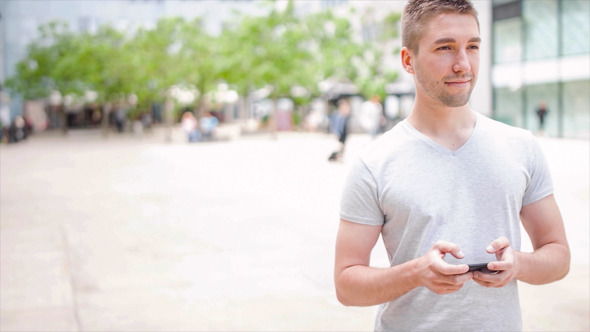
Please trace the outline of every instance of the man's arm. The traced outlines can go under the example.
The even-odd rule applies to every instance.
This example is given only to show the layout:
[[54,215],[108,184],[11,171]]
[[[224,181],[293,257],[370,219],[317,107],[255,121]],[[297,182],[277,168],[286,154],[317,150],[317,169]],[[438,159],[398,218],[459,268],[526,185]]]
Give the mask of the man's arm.
[[400,297],[416,287],[423,286],[427,287],[434,292],[440,294],[452,293],[460,289],[464,283],[472,278],[472,273],[466,273],[469,267],[465,264],[457,265],[452,265],[441,260],[447,252],[458,258],[462,259],[463,255],[457,245],[446,242],[438,242],[423,256],[399,265],[388,268],[375,268],[369,266],[371,252],[379,237],[382,226],[364,225],[347,221],[341,220],[336,243],[335,268],[334,272],[337,297],[341,303],[346,305],[365,306],[380,304]]
[[519,272],[516,277],[521,281],[533,284],[543,284],[552,282],[561,279],[566,276],[569,271],[570,265],[570,251],[561,214],[553,194],[534,203],[524,206],[521,211],[521,218],[523,225],[529,236],[534,250],[533,253],[516,253],[516,258],[519,265]]
[[517,252],[512,250],[507,239],[501,238],[491,242],[488,252],[497,254],[499,262],[490,263],[489,268],[499,270],[503,272],[496,275],[478,273],[474,274],[474,280],[483,286],[492,287],[502,287],[514,278],[532,284],[546,284],[560,279],[566,276],[569,271],[570,263],[570,252],[560,211],[552,194],[534,203],[529,204],[523,207],[520,214],[523,225],[529,236],[534,249],[532,253]]

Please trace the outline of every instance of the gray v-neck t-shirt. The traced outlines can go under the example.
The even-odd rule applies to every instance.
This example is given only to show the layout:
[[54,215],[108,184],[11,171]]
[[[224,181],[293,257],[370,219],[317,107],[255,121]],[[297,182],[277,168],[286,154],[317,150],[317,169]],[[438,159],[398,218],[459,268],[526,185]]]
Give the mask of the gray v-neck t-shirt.
[[[496,260],[484,250],[491,242],[501,236],[507,237],[515,250],[520,250],[520,213],[522,206],[535,202],[551,194],[553,189],[547,164],[540,148],[533,135],[528,131],[503,124],[476,113],[476,124],[470,138],[459,149],[452,151],[438,144],[418,131],[405,120],[366,147],[352,165],[342,194],[340,217],[351,222],[370,225],[382,225],[382,236],[392,267],[424,255],[436,241],[442,240],[458,244],[466,257],[460,261],[447,254],[444,260],[453,263],[483,263]],[[436,294],[425,287],[416,288],[399,298],[379,306],[375,330],[401,330],[405,331],[432,330],[466,331],[471,330],[520,330],[522,324],[516,279],[502,288],[485,288],[472,281],[467,282],[460,291],[445,295]]]

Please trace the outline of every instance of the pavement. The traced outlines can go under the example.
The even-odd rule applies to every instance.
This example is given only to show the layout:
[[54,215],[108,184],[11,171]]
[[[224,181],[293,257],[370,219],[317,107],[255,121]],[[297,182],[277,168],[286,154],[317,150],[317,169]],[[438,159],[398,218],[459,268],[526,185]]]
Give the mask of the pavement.
[[[0,331],[368,331],[373,329],[375,307],[345,307],[336,301],[332,276],[334,244],[338,223],[338,204],[344,176],[349,160],[371,139],[365,135],[350,135],[345,161],[330,164],[326,158],[337,145],[335,138],[321,133],[279,133],[276,140],[264,135],[243,136],[229,141],[188,144],[178,128],[167,143],[163,132],[101,136],[98,130],[72,130],[66,137],[58,133],[41,133],[22,143],[0,146]],[[561,207],[572,252],[572,270],[565,279],[543,286],[519,285],[525,331],[590,331],[589,224],[589,140],[539,138],[553,173],[556,200]],[[374,249],[372,263],[378,266],[388,264],[383,247]]]

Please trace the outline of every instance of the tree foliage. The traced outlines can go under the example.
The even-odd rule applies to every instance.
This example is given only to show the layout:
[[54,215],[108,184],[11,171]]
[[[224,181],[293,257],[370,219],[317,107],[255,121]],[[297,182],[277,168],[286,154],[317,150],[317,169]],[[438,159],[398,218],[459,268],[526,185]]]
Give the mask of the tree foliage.
[[[271,87],[270,98],[293,97],[293,87],[306,90],[308,94],[294,96],[296,102],[303,103],[320,94],[318,83],[327,79],[353,82],[367,98],[376,93],[384,97],[384,85],[396,79],[396,73],[382,68],[382,56],[377,45],[356,41],[350,21],[326,11],[298,18],[291,1],[283,11],[271,6],[268,15],[255,17],[236,14],[234,20],[227,24],[219,36],[210,35],[204,28],[201,19],[189,20],[178,18],[161,19],[153,29],[142,29],[132,32],[118,31],[109,26],[103,26],[95,33],[74,34],[65,24],[54,22],[40,27],[40,36],[28,46],[26,57],[17,64],[15,75],[7,80],[6,87],[21,94],[26,99],[45,98],[55,89],[63,95],[72,94],[83,95],[86,90],[97,91],[101,103],[115,102],[132,94],[136,96],[138,109],[146,109],[154,102],[162,102],[173,85],[193,86],[199,93],[197,102],[201,107],[207,93],[215,90],[220,82],[224,82],[243,96],[263,87]],[[392,12],[384,22],[386,27],[396,26],[399,14]],[[388,37],[397,38],[397,30],[387,27]]]

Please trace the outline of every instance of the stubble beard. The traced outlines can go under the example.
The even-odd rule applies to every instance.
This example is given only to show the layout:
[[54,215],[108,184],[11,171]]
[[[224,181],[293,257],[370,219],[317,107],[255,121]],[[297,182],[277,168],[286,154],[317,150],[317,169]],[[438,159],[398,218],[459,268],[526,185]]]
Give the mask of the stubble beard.
[[[469,102],[470,96],[475,84],[475,78],[473,74],[460,75],[456,76],[446,76],[440,81],[429,81],[425,79],[423,75],[419,74],[419,71],[416,71],[415,78],[418,84],[423,87],[424,92],[431,98],[438,101],[448,107],[460,107],[465,105]],[[466,79],[464,78],[470,79],[470,86],[467,92],[459,94],[451,94],[445,91],[446,87],[444,82],[459,79]]]

